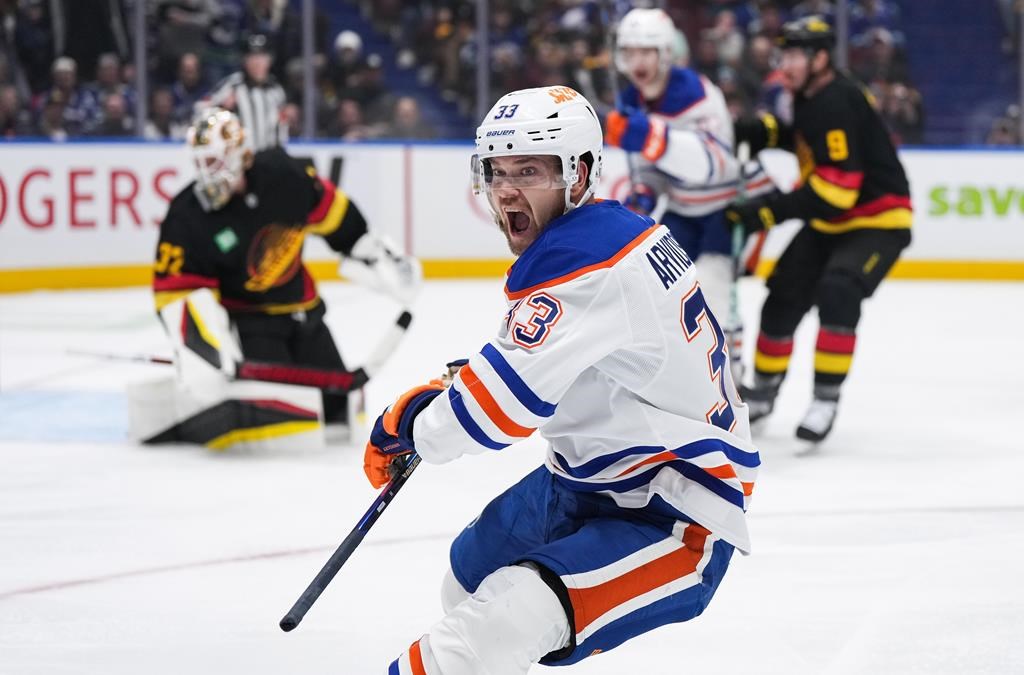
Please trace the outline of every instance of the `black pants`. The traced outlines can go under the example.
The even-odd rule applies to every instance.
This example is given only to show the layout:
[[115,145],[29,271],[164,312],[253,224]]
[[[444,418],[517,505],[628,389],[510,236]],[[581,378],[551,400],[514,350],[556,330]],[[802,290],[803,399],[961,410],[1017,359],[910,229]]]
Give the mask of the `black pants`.
[[[230,316],[239,336],[243,356],[247,359],[266,362],[292,364],[330,369],[342,369],[346,368],[328,327],[323,320],[326,309],[322,300],[317,306],[303,313],[275,315],[234,313]],[[347,394],[328,393],[322,395],[326,422],[347,422]]]
[[859,229],[840,234],[825,234],[805,225],[795,236],[782,255],[766,283],[769,293],[762,310],[756,373],[770,379],[784,374],[792,347],[792,336],[804,315],[814,306],[818,307],[820,326],[815,361],[815,387],[824,390],[830,389],[837,397],[838,387],[845,378],[852,358],[856,327],[860,318],[862,301],[872,295],[911,240],[910,229]]

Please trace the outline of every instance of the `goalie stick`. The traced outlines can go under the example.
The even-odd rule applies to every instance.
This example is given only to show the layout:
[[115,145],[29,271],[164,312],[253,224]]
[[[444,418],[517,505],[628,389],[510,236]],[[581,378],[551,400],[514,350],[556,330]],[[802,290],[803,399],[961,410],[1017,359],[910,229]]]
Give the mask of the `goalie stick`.
[[[335,392],[347,392],[361,388],[374,375],[378,372],[400,343],[413,319],[409,310],[404,310],[384,334],[363,365],[353,370],[333,370],[290,364],[271,363],[245,360],[237,365],[235,379],[309,386]],[[67,354],[113,361],[174,365],[174,360],[167,357],[145,354],[125,355],[77,350],[69,350]]]
[[327,562],[280,621],[279,626],[283,631],[288,632],[296,628],[313,605],[362,541],[383,512],[390,504],[422,460],[417,454],[412,453],[402,467],[371,504],[367,511],[330,557]]

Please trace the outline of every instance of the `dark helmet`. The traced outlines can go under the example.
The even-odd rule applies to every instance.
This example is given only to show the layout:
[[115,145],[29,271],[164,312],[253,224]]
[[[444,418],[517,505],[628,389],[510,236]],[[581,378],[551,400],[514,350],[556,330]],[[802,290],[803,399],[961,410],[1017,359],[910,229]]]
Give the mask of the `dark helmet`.
[[267,35],[256,33],[247,36],[243,45],[243,51],[245,55],[254,54],[271,54],[272,52]]
[[824,50],[831,52],[835,45],[836,39],[832,26],[820,15],[812,15],[783,24],[782,34],[778,41],[782,48],[801,48],[815,51]]

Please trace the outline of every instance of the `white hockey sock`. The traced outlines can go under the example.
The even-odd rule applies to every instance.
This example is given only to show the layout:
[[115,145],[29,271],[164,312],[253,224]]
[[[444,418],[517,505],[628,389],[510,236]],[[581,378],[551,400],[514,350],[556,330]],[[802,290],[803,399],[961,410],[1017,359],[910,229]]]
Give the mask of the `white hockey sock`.
[[452,609],[417,645],[426,675],[525,675],[531,666],[548,653],[564,647],[569,641],[570,629],[565,612],[557,596],[532,568],[520,566],[499,568],[484,580],[476,591]]

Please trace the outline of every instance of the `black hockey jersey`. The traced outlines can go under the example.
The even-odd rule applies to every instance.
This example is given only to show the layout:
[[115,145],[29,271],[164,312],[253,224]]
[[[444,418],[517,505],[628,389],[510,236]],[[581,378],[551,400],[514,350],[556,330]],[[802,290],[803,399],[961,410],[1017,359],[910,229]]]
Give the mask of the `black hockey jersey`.
[[911,227],[912,209],[907,178],[883,121],[871,102],[871,95],[860,84],[837,72],[833,80],[810,98],[798,95],[794,102],[794,121],[791,128],[780,127],[774,117],[762,117],[761,147],[779,147],[795,152],[800,166],[801,184],[797,190],[773,200],[772,209],[778,222],[791,218],[804,219],[813,228],[826,233],[840,233],[860,228],[905,229]]
[[250,168],[245,171],[246,189],[217,211],[204,211],[190,183],[172,201],[161,227],[155,262],[153,285],[157,310],[199,288],[210,288],[219,293],[221,304],[230,312],[288,313],[310,309],[320,302],[314,281],[301,258],[306,234],[320,234],[333,249],[347,255],[355,241],[366,232],[366,222],[346,194],[306,165],[276,148],[256,153]]

